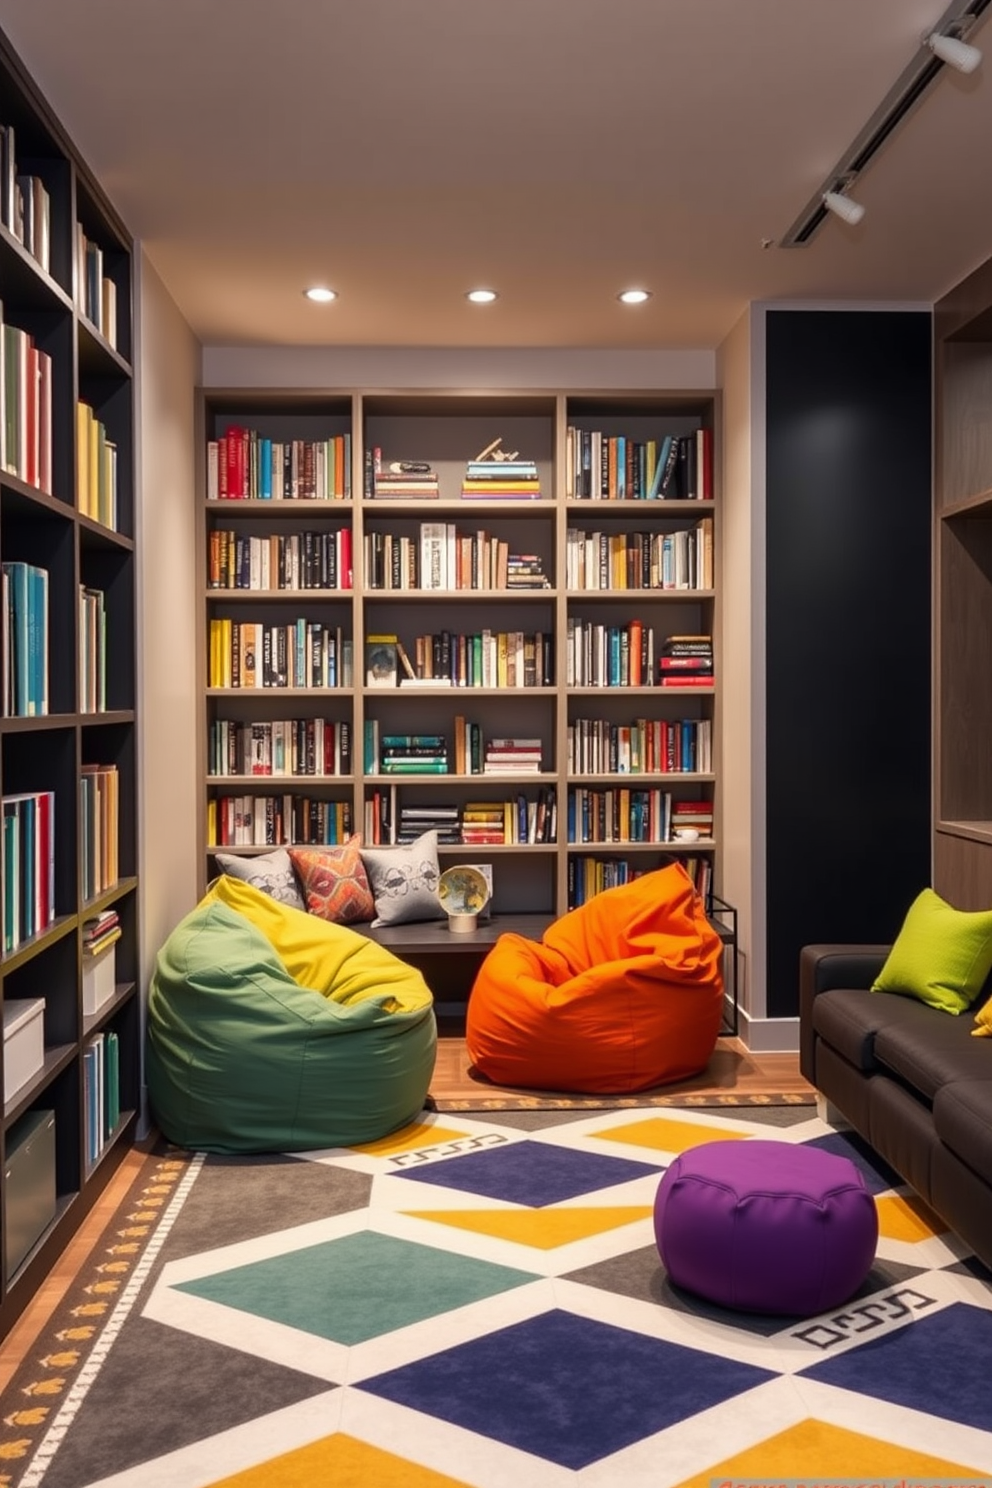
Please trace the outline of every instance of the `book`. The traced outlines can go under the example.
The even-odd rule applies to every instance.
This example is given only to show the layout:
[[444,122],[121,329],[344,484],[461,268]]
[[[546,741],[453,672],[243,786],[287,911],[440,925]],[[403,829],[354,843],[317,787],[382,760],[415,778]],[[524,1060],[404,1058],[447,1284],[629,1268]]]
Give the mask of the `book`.
[[418,680],[414,669],[407,652],[401,642],[397,639],[396,644],[396,654],[405,674],[405,680],[414,682]]
[[366,686],[378,688],[396,688],[398,680],[398,667],[397,636],[390,634],[368,634],[365,641]]

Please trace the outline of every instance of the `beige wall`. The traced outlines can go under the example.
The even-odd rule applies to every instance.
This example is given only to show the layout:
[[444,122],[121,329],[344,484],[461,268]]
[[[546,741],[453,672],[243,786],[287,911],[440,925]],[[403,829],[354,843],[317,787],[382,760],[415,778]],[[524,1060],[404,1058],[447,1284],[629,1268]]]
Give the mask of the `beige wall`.
[[754,1021],[763,1018],[765,1008],[763,924],[764,908],[759,865],[763,860],[763,819],[759,772],[764,757],[759,730],[762,710],[755,707],[755,689],[761,682],[760,596],[763,592],[762,545],[754,499],[754,462],[760,456],[761,436],[756,427],[754,349],[754,313],[748,309],[718,350],[718,380],[722,389],[722,571],[718,585],[722,603],[721,644],[722,705],[721,830],[723,844],[721,893],[738,909],[743,1036],[749,1039]]
[[139,307],[135,366],[139,405],[137,534],[138,542],[139,870],[142,890],[140,936],[143,998],[160,944],[195,901],[197,875],[195,630],[197,611],[194,408],[194,390],[199,378],[200,348],[154,269],[136,244],[136,301]]

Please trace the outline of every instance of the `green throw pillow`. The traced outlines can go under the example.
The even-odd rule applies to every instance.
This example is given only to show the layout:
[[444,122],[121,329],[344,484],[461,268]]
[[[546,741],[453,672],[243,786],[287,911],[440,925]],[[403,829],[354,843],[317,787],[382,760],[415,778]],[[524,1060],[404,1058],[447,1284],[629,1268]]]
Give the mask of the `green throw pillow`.
[[980,993],[992,966],[992,910],[972,912],[956,910],[929,888],[921,892],[911,906],[887,959],[871,989],[914,996],[931,1006],[956,1015],[967,1010]]

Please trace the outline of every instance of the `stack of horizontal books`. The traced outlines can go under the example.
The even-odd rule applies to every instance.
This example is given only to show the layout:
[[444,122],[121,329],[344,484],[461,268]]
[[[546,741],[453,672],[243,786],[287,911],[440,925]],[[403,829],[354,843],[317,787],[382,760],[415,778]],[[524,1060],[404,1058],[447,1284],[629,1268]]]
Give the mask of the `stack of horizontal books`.
[[659,681],[662,686],[712,685],[714,671],[712,637],[707,634],[673,635],[666,638],[662,644],[659,662]]
[[390,463],[383,469],[377,461],[372,480],[372,497],[380,499],[410,498],[415,499],[431,499],[439,497],[439,482],[436,470],[427,461],[399,460]]
[[492,737],[485,746],[483,774],[537,774],[542,770],[543,747],[539,737]]
[[541,494],[540,483],[536,462],[529,460],[507,459],[481,459],[468,461],[460,495],[465,499],[540,499]]
[[440,734],[382,734],[380,742],[380,772],[386,774],[448,774],[448,751],[446,737]]
[[91,957],[96,957],[120,938],[122,932],[117,911],[113,909],[107,909],[98,915],[84,921],[83,930],[83,955]]
[[434,805],[402,805],[399,810],[398,830],[396,839],[399,844],[408,844],[415,841],[426,832],[436,830],[440,844],[458,844],[462,841],[458,805],[447,803]]
[[550,587],[550,582],[544,571],[543,558],[537,554],[511,554],[507,557],[506,588],[513,590],[545,589]]

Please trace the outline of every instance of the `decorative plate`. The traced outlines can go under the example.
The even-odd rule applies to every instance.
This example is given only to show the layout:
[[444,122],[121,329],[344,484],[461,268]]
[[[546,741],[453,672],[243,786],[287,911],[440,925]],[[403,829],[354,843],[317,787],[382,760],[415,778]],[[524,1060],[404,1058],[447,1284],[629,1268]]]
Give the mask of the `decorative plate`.
[[475,867],[464,865],[456,865],[445,870],[439,877],[438,892],[441,905],[448,915],[475,915],[483,910],[489,898],[489,888],[485,876]]

